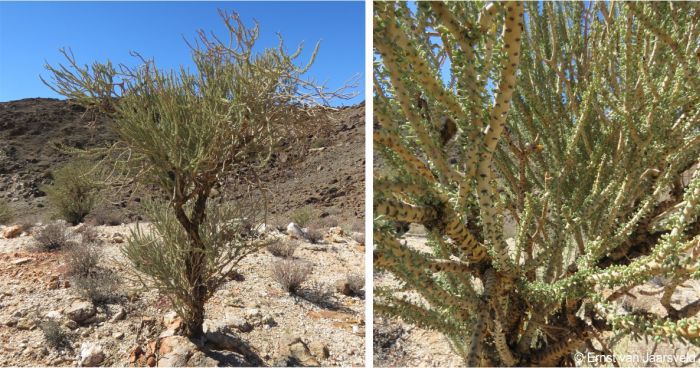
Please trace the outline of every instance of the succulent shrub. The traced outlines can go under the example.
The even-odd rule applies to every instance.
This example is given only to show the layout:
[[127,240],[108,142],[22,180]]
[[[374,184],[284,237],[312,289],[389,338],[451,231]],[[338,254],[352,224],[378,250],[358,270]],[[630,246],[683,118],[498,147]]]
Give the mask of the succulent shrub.
[[62,50],[69,64],[56,67],[46,65],[51,74],[49,87],[91,111],[99,111],[112,117],[119,140],[105,155],[114,161],[117,174],[125,171],[124,179],[141,183],[157,189],[161,202],[154,202],[145,211],[152,224],[152,231],[140,227],[132,233],[123,250],[148,285],[155,287],[169,298],[184,322],[184,333],[189,336],[201,336],[205,303],[234,270],[240,259],[264,244],[254,233],[242,228],[241,224],[256,220],[265,207],[259,203],[246,204],[239,207],[219,206],[211,199],[216,187],[223,184],[225,176],[251,172],[265,164],[279,146],[278,141],[300,136],[310,115],[323,113],[327,109],[315,108],[335,97],[349,97],[344,90],[329,92],[304,78],[318,51],[318,44],[307,65],[296,65],[303,48],[288,54],[281,39],[279,47],[259,50],[255,47],[259,32],[258,26],[247,28],[236,14],[230,15],[220,12],[229,32],[229,40],[200,31],[196,42],[189,43],[194,69],[160,70],[154,61],[135,54],[140,65],[136,68],[96,62],[89,66],[80,66],[70,51]]
[[90,212],[94,207],[98,199],[99,190],[101,185],[95,175],[95,165],[85,160],[75,160],[52,172],[53,183],[42,187],[42,190],[46,193],[48,201],[56,212],[57,217],[65,220],[70,223],[75,225],[81,222]]
[[[677,306],[670,303],[680,284],[700,277],[700,204],[700,100],[699,7],[694,3],[523,2],[451,2],[375,3],[374,9],[375,85],[374,108],[374,143],[385,167],[375,176],[374,269],[389,272],[401,281],[401,289],[382,287],[375,290],[375,311],[443,333],[467,365],[572,365],[574,350],[592,348],[595,339],[607,350],[610,336],[625,335],[700,344],[700,302]],[[660,296],[667,315],[616,313],[616,306],[631,289],[661,275],[669,280]],[[408,222],[425,225],[431,252],[421,252],[400,242],[400,231]]]

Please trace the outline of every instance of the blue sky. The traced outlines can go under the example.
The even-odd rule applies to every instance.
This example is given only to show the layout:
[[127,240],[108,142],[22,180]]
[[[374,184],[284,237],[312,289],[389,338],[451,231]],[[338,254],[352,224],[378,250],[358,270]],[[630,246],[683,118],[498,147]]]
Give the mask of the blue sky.
[[320,53],[309,75],[319,81],[328,81],[328,87],[339,87],[356,74],[361,74],[358,97],[340,104],[352,104],[364,100],[364,2],[69,2],[0,2],[0,102],[32,97],[59,97],[39,80],[39,74],[46,78],[50,75],[43,67],[45,62],[55,66],[64,60],[58,49],[62,47],[71,47],[79,64],[110,60],[116,63],[137,64],[128,52],[133,49],[146,57],[153,57],[159,67],[168,69],[183,65],[191,66],[189,50],[183,39],[193,40],[198,29],[213,31],[221,37],[228,34],[216,10],[237,11],[249,27],[256,19],[260,24],[260,36],[257,47],[277,46],[277,31],[284,37],[287,48],[292,52],[302,40],[306,47],[300,61],[306,61],[317,41],[321,41]]

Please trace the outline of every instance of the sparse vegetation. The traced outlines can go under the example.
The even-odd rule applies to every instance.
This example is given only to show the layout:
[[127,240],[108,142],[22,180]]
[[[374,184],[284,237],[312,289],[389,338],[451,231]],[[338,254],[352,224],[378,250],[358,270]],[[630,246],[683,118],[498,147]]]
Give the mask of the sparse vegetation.
[[297,294],[304,299],[320,307],[331,309],[336,308],[338,304],[334,296],[334,291],[332,286],[323,282],[311,281],[297,291]]
[[309,228],[306,232],[307,238],[312,244],[316,244],[322,241],[323,239],[324,234],[323,230],[322,230],[315,228]]
[[98,266],[94,268],[87,274],[76,274],[71,278],[73,285],[81,296],[91,301],[95,304],[102,304],[112,302],[118,300],[122,295],[120,291],[120,277],[112,270],[104,268]]
[[307,227],[310,223],[313,217],[313,209],[309,206],[305,206],[300,208],[295,209],[290,215],[290,220],[298,225],[302,228]]
[[68,334],[62,329],[61,325],[57,321],[50,319],[46,320],[40,321],[37,324],[39,328],[43,334],[46,342],[50,347],[57,349],[65,348],[70,346],[70,339]]
[[86,215],[88,215],[97,202],[100,186],[95,177],[95,165],[83,160],[75,160],[65,165],[52,173],[53,179],[53,183],[42,187],[57,216],[74,225],[82,222]]
[[46,225],[35,230],[33,234],[34,239],[37,241],[38,246],[38,250],[45,251],[52,251],[60,249],[69,244],[69,236],[67,227],[63,222],[57,221]]
[[14,213],[10,207],[4,202],[0,202],[0,224],[8,224],[14,217]]
[[290,260],[286,259],[273,262],[272,269],[273,277],[283,289],[291,294],[295,294],[301,290],[301,286],[307,279],[311,272],[311,267],[306,262],[299,260]]
[[267,250],[273,255],[277,257],[288,258],[293,257],[295,251],[299,246],[298,242],[295,241],[277,240],[267,246]]
[[365,278],[363,274],[353,274],[347,276],[347,283],[350,291],[352,295],[359,296],[363,296],[365,287]]
[[87,276],[94,272],[98,267],[101,260],[101,252],[96,248],[94,243],[82,241],[73,243],[67,248],[64,254],[64,258],[67,268],[67,275],[72,276]]

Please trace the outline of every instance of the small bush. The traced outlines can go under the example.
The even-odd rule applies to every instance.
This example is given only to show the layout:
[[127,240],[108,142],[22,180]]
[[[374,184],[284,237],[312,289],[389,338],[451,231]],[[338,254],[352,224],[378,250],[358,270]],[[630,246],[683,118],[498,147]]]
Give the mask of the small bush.
[[293,257],[294,253],[298,246],[298,242],[277,241],[267,246],[267,250],[273,255],[277,257],[288,258]]
[[13,211],[12,210],[6,203],[2,202],[0,202],[0,224],[7,224],[13,219],[14,215]]
[[337,303],[334,297],[334,291],[332,286],[330,285],[314,281],[310,281],[307,287],[303,288],[299,293],[302,298],[318,306],[331,309],[337,307]]
[[303,262],[295,260],[289,260],[288,259],[276,261],[273,265],[273,276],[283,289],[291,294],[295,294],[300,290],[301,286],[307,279],[311,272],[311,267],[307,264]]
[[100,208],[93,211],[85,217],[85,222],[95,226],[103,225],[110,226],[117,226],[123,224],[123,217],[121,213],[117,210],[112,210],[105,208]]
[[365,237],[364,233],[360,232],[352,232],[351,234],[351,238],[358,243],[363,244],[365,243]]
[[81,296],[91,301],[95,304],[102,304],[112,302],[120,297],[119,288],[120,279],[113,271],[101,268],[96,268],[86,275],[76,275],[72,277],[72,281],[76,289]]
[[308,240],[313,244],[317,244],[323,240],[323,233],[321,230],[315,229],[308,229],[308,231],[306,232]]
[[57,170],[52,173],[54,180],[53,184],[41,188],[47,194],[47,198],[56,211],[58,216],[63,219],[74,225],[80,223],[84,218],[94,208],[97,198],[99,186],[97,181],[92,174],[94,170],[94,166],[85,161],[78,160],[70,163]]
[[84,243],[96,245],[101,241],[98,237],[98,233],[94,226],[86,225],[86,224],[76,230],[75,229],[75,233],[81,236],[81,242]]
[[365,280],[364,275],[358,274],[353,275],[349,275],[347,278],[347,283],[349,288],[352,295],[360,296],[364,296]]
[[64,256],[67,267],[67,273],[69,276],[80,277],[86,277],[98,270],[98,266],[101,259],[101,256],[95,247],[94,243],[84,242],[72,244],[68,249]]
[[46,251],[53,251],[62,248],[69,243],[69,239],[66,225],[61,222],[54,222],[36,230],[33,235],[34,239],[38,242],[39,250]]
[[60,325],[57,321],[51,320],[46,320],[38,323],[38,327],[42,332],[47,343],[50,347],[57,348],[62,348],[70,346],[70,340],[68,336],[62,329]]
[[293,211],[290,216],[290,220],[298,225],[303,228],[307,226],[312,218],[313,216],[311,207],[306,206],[306,207],[299,208]]

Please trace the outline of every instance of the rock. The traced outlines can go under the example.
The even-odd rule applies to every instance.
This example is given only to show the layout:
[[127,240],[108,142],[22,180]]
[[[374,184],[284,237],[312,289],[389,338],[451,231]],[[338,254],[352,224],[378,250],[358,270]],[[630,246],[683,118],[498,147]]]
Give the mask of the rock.
[[78,329],[78,323],[72,320],[67,320],[64,322],[64,326],[72,330],[75,330],[77,327]]
[[62,314],[59,311],[55,310],[47,313],[46,313],[45,317],[49,319],[60,319],[62,318]]
[[160,339],[160,346],[158,350],[159,358],[157,362],[158,366],[177,367],[181,367],[188,366],[188,360],[198,348],[188,339],[181,336],[170,336]]
[[112,334],[112,338],[117,339],[122,339],[124,337],[124,333],[122,332],[116,332]]
[[204,321],[203,329],[205,338],[207,342],[217,349],[233,351],[242,351],[241,346],[245,344],[241,339],[234,335],[233,331],[231,331],[229,327],[225,325],[215,324],[211,321]]
[[320,364],[318,360],[312,355],[308,347],[301,338],[297,337],[296,338],[286,339],[287,343],[285,349],[284,347],[282,353],[292,359],[287,359],[288,361],[291,360],[297,362],[303,366],[319,366]]
[[80,358],[80,362],[79,360],[81,366],[88,366],[90,367],[99,365],[105,359],[105,355],[100,345],[95,343],[87,342],[81,345]]
[[90,302],[78,300],[72,303],[71,305],[65,312],[68,318],[78,323],[81,323],[94,316],[96,312],[94,305]]
[[293,222],[288,224],[287,229],[286,228],[288,237],[289,236],[293,239],[299,239],[304,240],[308,239],[308,236],[303,230],[300,226]]
[[126,313],[124,309],[120,307],[118,311],[110,318],[110,322],[115,322],[121,320],[122,320],[126,317]]
[[33,321],[27,318],[22,318],[17,321],[16,328],[20,330],[31,330],[35,328],[35,325]]
[[22,232],[22,226],[18,225],[13,225],[15,226],[9,226],[5,228],[2,232],[2,236],[7,239],[15,238],[15,237],[19,236]]
[[353,293],[351,289],[350,284],[346,281],[348,280],[339,280],[335,283],[336,289],[340,294],[342,294],[348,296],[352,296]]
[[195,351],[188,361],[187,366],[192,367],[215,367],[219,366],[219,362],[216,360],[209,357],[201,351]]
[[115,243],[119,244],[124,242],[124,238],[122,234],[118,233],[114,233],[112,236],[112,242]]
[[47,286],[47,289],[50,290],[55,290],[60,288],[61,287],[61,283],[57,280],[55,281],[50,281]]
[[344,232],[342,228],[340,227],[332,227],[324,234],[323,238],[325,242],[330,243],[343,243],[347,241],[344,237]]
[[27,263],[33,260],[34,259],[26,257],[24,258],[20,258],[15,260],[11,262],[14,265],[19,265]]
[[231,318],[227,321],[229,326],[235,329],[240,332],[245,333],[249,332],[253,330],[253,326],[247,321],[243,318],[239,317],[234,317],[232,318]]
[[329,350],[327,345],[324,343],[320,341],[312,341],[308,346],[308,347],[310,351],[313,356],[320,360],[324,360],[328,358],[330,354],[329,355]]

